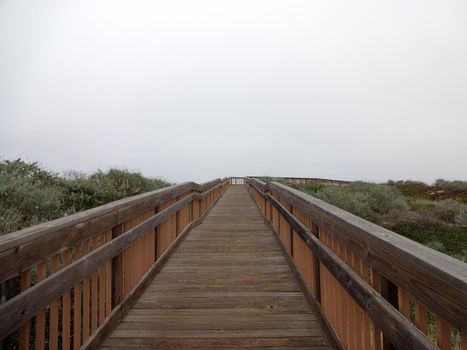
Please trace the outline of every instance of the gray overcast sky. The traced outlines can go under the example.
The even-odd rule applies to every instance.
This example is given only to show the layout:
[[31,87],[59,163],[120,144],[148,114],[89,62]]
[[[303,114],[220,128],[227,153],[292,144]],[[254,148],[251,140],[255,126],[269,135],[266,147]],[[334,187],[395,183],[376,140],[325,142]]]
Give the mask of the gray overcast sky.
[[116,1],[40,1],[0,0],[0,156],[7,158],[19,157],[39,161],[49,168],[60,171],[70,169],[86,171],[117,166],[140,170],[148,176],[161,176],[174,181],[192,180],[201,181],[223,176],[256,174],[261,175],[321,177],[381,181],[389,179],[416,179],[431,182],[438,177],[467,180],[467,0],[314,1]]

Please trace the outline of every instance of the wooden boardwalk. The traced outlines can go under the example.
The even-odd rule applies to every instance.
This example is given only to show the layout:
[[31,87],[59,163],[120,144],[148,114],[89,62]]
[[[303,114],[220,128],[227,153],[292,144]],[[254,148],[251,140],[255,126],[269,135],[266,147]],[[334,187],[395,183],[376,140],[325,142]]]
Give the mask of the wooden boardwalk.
[[317,349],[327,349],[331,348],[320,318],[309,305],[273,233],[265,223],[261,214],[243,186],[232,186],[213,208],[203,223],[190,232],[142,296],[119,325],[104,342],[103,349],[144,348],[163,349],[208,348]]
[[[384,348],[436,350],[467,349],[467,271],[466,264],[387,230],[282,183],[273,181],[266,183],[253,177],[216,179],[203,183],[187,182],[113,202],[102,206],[0,236],[0,348],[13,349],[145,349],[327,349],[331,348],[380,350]],[[436,323],[432,324],[431,314],[436,314]]]

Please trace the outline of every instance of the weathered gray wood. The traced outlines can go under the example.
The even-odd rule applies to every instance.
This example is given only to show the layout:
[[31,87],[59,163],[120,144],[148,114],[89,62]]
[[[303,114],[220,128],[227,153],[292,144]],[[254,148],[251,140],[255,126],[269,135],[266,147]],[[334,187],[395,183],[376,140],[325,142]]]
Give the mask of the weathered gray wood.
[[[320,183],[335,185],[348,185],[352,183],[351,181],[340,180],[332,179],[321,178],[299,177],[274,177],[274,179],[291,183],[296,184]],[[250,176],[246,178],[251,178],[256,180],[259,181],[260,176]]]
[[202,222],[203,217],[191,222],[164,253],[159,258],[146,274],[141,279],[133,289],[124,299],[111,313],[104,321],[90,338],[82,345],[81,349],[91,350],[98,349],[105,339],[118,324],[121,320],[128,312],[155,277],[165,265],[169,258],[191,230]]
[[344,245],[360,256],[381,274],[406,290],[418,300],[458,329],[467,332],[467,271],[467,265],[463,262],[436,251],[349,213],[332,205],[287,186],[274,182],[268,184],[268,190],[278,195],[313,220],[316,224],[325,229]]
[[373,321],[388,339],[399,349],[427,349],[434,350],[438,348],[417,328],[394,308],[330,249],[316,237],[296,218],[279,202],[269,194],[268,199],[299,235],[310,249],[315,253],[318,258],[344,288],[360,306],[363,310],[367,312]]
[[316,315],[310,307],[294,276],[278,243],[266,225],[244,187],[232,186],[213,209],[203,223],[190,233],[118,327],[104,342],[103,347],[132,346],[148,346],[154,348],[203,347],[222,347],[235,348],[248,346],[275,347],[299,345],[322,350],[332,348]]
[[154,337],[150,338],[109,338],[105,343],[104,348],[117,348],[122,347],[156,349],[194,349],[199,348],[203,349],[228,348],[233,349],[258,347],[262,349],[268,349],[269,347],[283,349],[289,349],[289,347],[305,347],[310,350],[325,350],[329,349],[325,338],[321,337],[309,337],[303,336],[301,337],[243,337],[221,338],[158,338]]
[[[200,185],[190,182],[172,186],[117,201],[95,208],[41,224],[5,235],[0,236],[0,282],[19,274],[24,270],[60,251],[74,246],[92,236],[110,229],[132,218],[148,209],[153,208],[195,188],[203,192],[211,187],[225,183],[217,179]],[[211,189],[209,193],[203,195],[207,195],[215,189]]]
[[194,193],[184,198],[167,208],[161,211],[150,218],[110,241],[83,257],[42,281],[10,300],[0,306],[0,314],[2,314],[2,318],[0,318],[0,339],[2,339],[16,329],[33,316],[41,308],[47,305],[52,301],[60,297],[64,292],[68,290],[85,277],[89,275],[105,262],[110,260],[119,254],[127,247],[149,231],[153,229],[181,209],[189,204],[195,199],[201,198],[202,194]]
[[123,208],[130,207],[144,203],[149,199],[163,202],[173,198],[176,195],[189,191],[192,187],[192,183],[182,183],[142,194],[130,197],[116,201],[94,208],[61,218],[20,230],[0,237],[0,252],[17,247],[23,244],[33,241],[56,231],[61,231],[79,224],[86,226],[90,224],[88,221],[109,213],[114,212]]
[[[111,262],[111,274],[112,278],[111,283],[111,291],[112,291],[111,295],[112,300],[111,301],[112,308],[120,304],[122,297],[121,293],[123,289],[123,283],[124,285],[123,276],[123,254],[119,254],[113,258]],[[123,229],[123,224],[115,226],[112,230],[112,240],[119,236],[123,234],[124,230]]]

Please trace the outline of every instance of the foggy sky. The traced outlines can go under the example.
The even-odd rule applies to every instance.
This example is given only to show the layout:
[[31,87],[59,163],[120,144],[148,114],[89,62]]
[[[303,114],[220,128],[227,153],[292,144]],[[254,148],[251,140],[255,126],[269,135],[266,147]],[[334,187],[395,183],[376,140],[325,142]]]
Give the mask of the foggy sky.
[[161,176],[173,181],[202,181],[217,177],[255,175],[321,177],[349,180],[415,179],[430,182],[438,178],[467,180],[467,4],[466,0],[344,1],[238,1],[40,1],[0,0],[0,157],[39,161],[47,167],[59,171],[74,169],[86,172],[116,166],[142,171],[146,176]]

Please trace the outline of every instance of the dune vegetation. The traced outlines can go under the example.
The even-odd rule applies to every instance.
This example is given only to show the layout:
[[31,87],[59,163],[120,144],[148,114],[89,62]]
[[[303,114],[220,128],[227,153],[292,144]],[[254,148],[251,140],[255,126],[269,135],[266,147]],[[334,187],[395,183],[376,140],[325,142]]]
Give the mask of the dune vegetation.
[[[338,186],[319,183],[311,183],[304,185],[289,185],[402,235],[461,260],[467,261],[467,182],[438,180],[434,184],[428,185],[422,182],[410,181],[389,181],[384,184],[361,182],[354,182],[347,186]],[[171,185],[168,181],[144,177],[140,172],[134,172],[124,169],[112,168],[106,171],[98,170],[90,175],[74,171],[68,171],[62,174],[49,170],[37,163],[17,160],[0,160],[0,234],[7,233],[124,198]],[[268,182],[274,178],[263,178]]]
[[48,170],[36,162],[27,162],[20,159],[0,161],[0,234],[9,233],[27,227],[98,206],[127,197],[168,186],[171,184],[164,180],[144,177],[141,173],[122,169],[112,168],[107,171],[99,170],[91,174],[86,174],[75,171],[71,171],[61,174]]
[[467,261],[467,182],[461,181],[448,181],[440,179],[431,185],[415,181],[389,181],[384,184],[380,184],[364,182],[354,182],[347,186],[337,186],[318,183],[312,183],[304,185],[290,185],[296,188],[370,221],[432,248],[461,260]]

